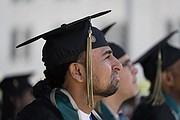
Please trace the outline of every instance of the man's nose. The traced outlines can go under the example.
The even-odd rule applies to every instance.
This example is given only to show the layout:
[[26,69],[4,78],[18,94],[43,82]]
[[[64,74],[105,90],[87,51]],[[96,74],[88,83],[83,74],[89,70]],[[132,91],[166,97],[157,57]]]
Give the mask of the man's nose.
[[118,71],[118,72],[123,69],[123,67],[121,63],[120,63],[118,59],[116,59],[113,55],[114,59],[114,60],[113,64],[114,62],[113,66],[112,66],[114,71]]

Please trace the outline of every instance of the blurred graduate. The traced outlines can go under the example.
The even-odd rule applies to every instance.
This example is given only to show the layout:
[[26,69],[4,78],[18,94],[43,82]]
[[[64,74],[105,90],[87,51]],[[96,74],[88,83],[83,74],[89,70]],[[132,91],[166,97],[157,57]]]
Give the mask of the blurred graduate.
[[[134,65],[133,65],[129,56],[120,46],[114,43],[110,42],[108,43],[111,48],[113,52],[113,54],[119,61],[122,64],[123,68],[119,74],[120,80],[119,88],[117,92],[115,94],[101,100],[99,102],[96,107],[96,109],[101,116],[102,116],[103,120],[128,120],[129,118],[123,114],[122,110],[120,108],[123,102],[128,99],[134,96],[138,93],[138,87],[136,82],[136,78],[137,70]],[[114,23],[112,24],[111,24],[102,30],[105,35],[108,31],[115,23]]]
[[0,89],[1,89],[3,94],[2,97],[2,102],[1,119],[4,120],[14,120],[17,113],[18,112],[25,106],[34,100],[34,98],[32,94],[32,87],[30,83],[29,82],[29,77],[31,76],[30,72],[29,74],[22,74],[9,76],[5,77],[1,83],[0,84]]
[[146,78],[151,81],[150,95],[148,97],[142,98],[140,105],[138,106],[133,115],[133,116],[132,120],[180,120],[180,48],[178,45],[174,46],[172,41],[179,41],[175,44],[179,44],[180,39],[176,39],[179,34],[179,32],[175,31],[173,31],[153,47],[135,62],[135,63],[139,63],[138,62],[142,65],[144,72]]

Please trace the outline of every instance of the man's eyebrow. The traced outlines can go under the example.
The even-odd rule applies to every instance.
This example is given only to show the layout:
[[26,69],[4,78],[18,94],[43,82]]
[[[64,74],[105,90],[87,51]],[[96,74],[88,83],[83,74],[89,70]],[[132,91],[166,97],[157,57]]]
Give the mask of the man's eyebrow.
[[123,68],[124,67],[128,65],[130,65],[128,64],[132,61],[129,59],[128,59],[123,63],[122,64]]
[[127,63],[132,62],[130,61],[132,60],[128,59],[123,63]]
[[112,50],[108,50],[104,51],[105,52],[101,55],[103,56],[108,54],[112,54]]

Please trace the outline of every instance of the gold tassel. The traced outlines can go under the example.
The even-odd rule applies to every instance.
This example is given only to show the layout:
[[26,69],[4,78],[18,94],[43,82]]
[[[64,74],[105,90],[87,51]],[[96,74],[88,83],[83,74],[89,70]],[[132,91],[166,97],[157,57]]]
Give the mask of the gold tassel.
[[164,98],[162,91],[162,88],[161,90],[162,86],[162,80],[161,76],[162,70],[162,59],[160,50],[159,49],[158,55],[157,66],[157,70],[155,82],[154,89],[152,94],[150,98],[150,101],[148,102],[151,102],[153,106],[158,106],[164,103],[165,99],[164,101]]
[[92,32],[91,25],[88,32],[89,33],[87,41],[87,47],[86,62],[86,70],[87,86],[87,104],[88,106],[93,108],[94,107],[93,92],[93,88],[92,73]]

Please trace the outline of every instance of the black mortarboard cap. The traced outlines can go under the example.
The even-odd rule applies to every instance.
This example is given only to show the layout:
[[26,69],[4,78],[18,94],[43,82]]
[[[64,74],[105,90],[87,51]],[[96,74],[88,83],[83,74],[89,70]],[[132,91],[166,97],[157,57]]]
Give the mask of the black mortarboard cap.
[[124,50],[118,45],[114,43],[109,43],[111,42],[108,43],[113,52],[113,55],[118,59],[124,55],[126,54]]
[[[114,43],[110,42],[108,44],[112,50],[113,51],[113,55],[118,59],[124,55],[125,55],[125,51],[118,45]],[[105,36],[106,34],[110,29],[110,28],[116,24],[115,22],[107,26],[101,30],[104,34]]]
[[174,64],[176,61],[180,59],[180,49],[176,48],[172,46],[167,42],[174,34],[178,32],[177,30],[175,31],[174,31],[169,34],[163,39],[159,42],[153,47],[144,54],[138,59],[133,63],[137,63],[139,62],[142,66],[144,70],[145,77],[151,81],[153,82],[154,81],[156,77],[157,63],[158,55],[158,51],[161,50],[162,62],[162,71],[163,71],[167,68]]
[[1,83],[0,84],[0,90],[1,88],[3,95],[2,93],[2,98],[3,102],[1,110],[1,119],[3,120],[7,120],[14,119],[15,117],[16,110],[15,106],[16,102],[15,104],[16,101],[12,101],[17,97],[21,97],[21,96],[26,89],[30,89],[32,87],[29,83],[28,78],[30,77],[31,73],[27,74],[15,75],[5,77]]
[[104,34],[104,35],[108,32],[110,28],[116,24],[115,22],[107,26],[101,30]]
[[32,75],[30,74],[24,74],[20,75],[16,75],[10,76],[5,77],[1,83],[0,84],[0,89],[2,90],[3,94],[5,94],[9,96],[20,96],[23,92],[24,90],[32,87],[30,83],[29,82],[29,77]]
[[87,17],[81,19],[68,24],[66,24],[60,25],[62,26],[58,28],[45,33],[31,39],[17,46],[17,48],[33,42],[38,40],[38,39],[42,38],[47,41],[46,42],[43,48],[43,57],[42,59],[45,64],[46,68],[51,67],[56,64],[61,64],[70,62],[74,61],[74,60],[81,52],[86,51],[86,45],[87,41],[88,33],[89,28],[91,27],[92,31],[92,34],[96,40],[96,41],[92,43],[92,48],[95,48],[108,45],[106,41],[102,32],[96,28],[92,26],[91,25],[91,19],[94,18],[95,18],[110,12],[112,10],[108,10],[108,11],[101,12]]

